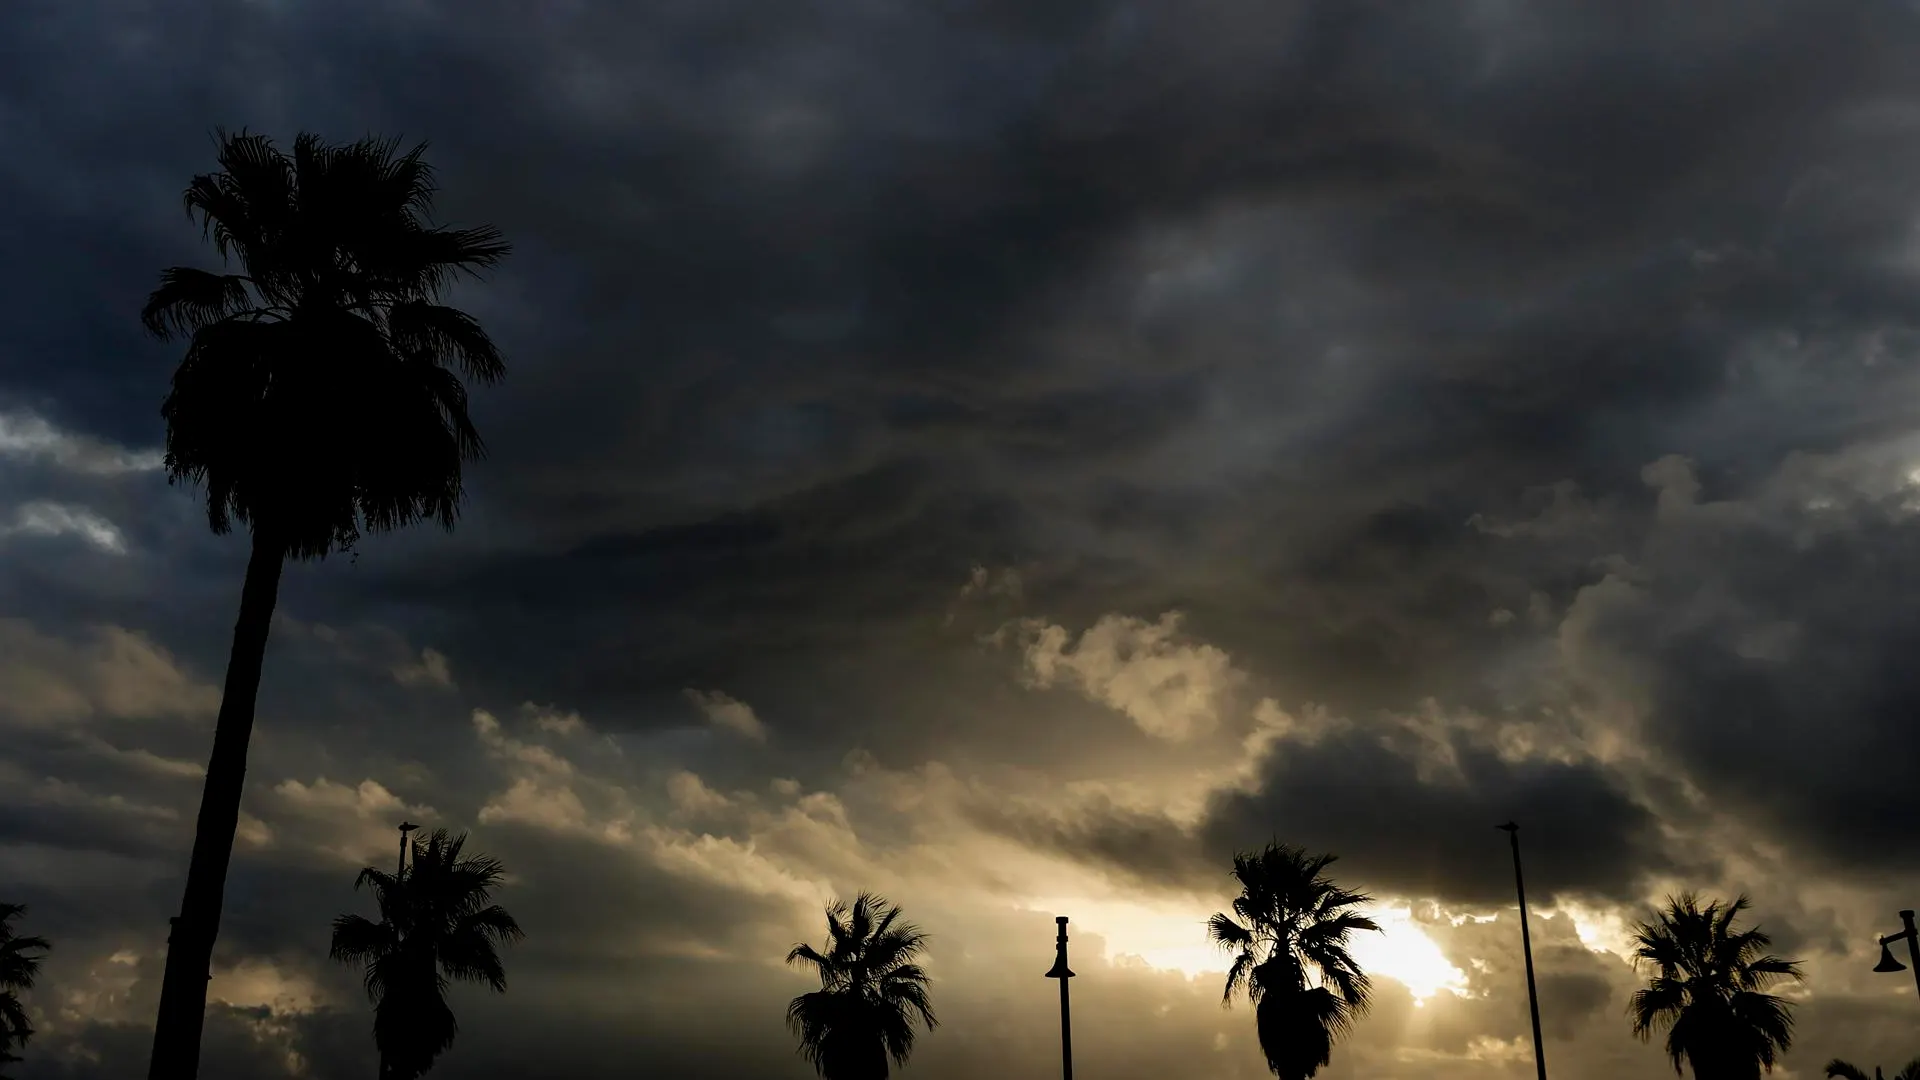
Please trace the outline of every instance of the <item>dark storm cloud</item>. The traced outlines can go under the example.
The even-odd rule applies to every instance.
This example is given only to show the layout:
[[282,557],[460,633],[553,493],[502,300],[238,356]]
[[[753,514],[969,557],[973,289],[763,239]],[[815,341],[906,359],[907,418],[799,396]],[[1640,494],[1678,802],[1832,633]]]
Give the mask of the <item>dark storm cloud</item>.
[[1685,765],[1714,798],[1777,837],[1791,837],[1809,859],[1858,871],[1877,865],[1917,819],[1903,782],[1874,763],[1912,760],[1920,750],[1912,719],[1920,698],[1910,658],[1920,642],[1920,622],[1906,598],[1920,581],[1919,532],[1907,491],[1877,498],[1818,484],[1785,496],[1683,506],[1650,537],[1636,585],[1593,595],[1589,608],[1592,646],[1632,659],[1650,671],[1651,706],[1645,736]]
[[[914,262],[852,260],[891,285],[862,302],[872,321],[827,351],[781,344],[767,319],[742,317],[740,295],[811,287],[819,268],[756,233],[751,270],[700,294],[727,325],[692,350],[650,335],[707,326],[704,307],[684,308],[659,331],[636,326],[630,379],[646,373],[649,423],[607,445],[567,482],[646,492],[563,504],[498,481],[541,528],[607,530],[609,513],[729,526],[722,506],[785,487],[814,493],[763,502],[763,513],[806,522],[820,505],[845,533],[761,526],[757,542],[703,544],[697,567],[640,540],[615,569],[599,558],[486,561],[456,580],[467,594],[507,589],[542,618],[577,626],[607,658],[576,682],[601,683],[625,652],[721,651],[631,607],[685,611],[703,586],[770,640],[788,623],[885,622],[855,598],[927,595],[930,575],[996,548],[1020,557],[1095,537],[1133,537],[1123,558],[1144,572],[1223,547],[1277,605],[1306,588],[1351,607],[1371,550],[1408,550],[1390,516],[1423,514],[1438,529],[1524,486],[1582,473],[1618,485],[1671,438],[1670,425],[1724,385],[1725,350],[1745,337],[1795,320],[1805,301],[1779,306],[1804,269],[1877,253],[1837,244],[1861,231],[1778,216],[1804,168],[1777,146],[1847,104],[1881,68],[1868,46],[1874,27],[1781,9],[1772,20],[1737,20],[1725,41],[1638,7],[1618,26],[1488,28],[1530,42],[1472,85],[1424,95],[1423,123],[1402,120],[1408,101],[1478,41],[1438,36],[1401,82],[1376,78],[1407,29],[1370,34],[1346,17],[1309,17],[1272,32],[1279,60],[1258,80],[1217,61],[1199,73],[1178,63],[1228,46],[1201,23],[1110,34],[1099,48],[1064,49],[1026,109],[1008,114],[999,140],[960,147],[892,140],[879,124],[839,168],[867,201],[838,213],[820,245],[914,252]],[[1485,613],[1467,574],[1416,567],[1381,591],[1378,616],[1304,634],[1302,667],[1342,673],[1342,692],[1421,693],[1468,657],[1439,643]],[[1233,203],[1301,207],[1291,228],[1324,271],[1261,250],[1220,289],[1141,323],[1134,289],[1104,279],[1095,259],[1121,257],[1141,232]],[[1171,481],[1125,477],[1178,431],[1206,425],[1278,426],[1316,401],[1274,395],[1320,389],[1304,378],[1314,341],[1339,342],[1358,357],[1362,396],[1310,443],[1262,445],[1267,473],[1215,487],[1203,459]],[[788,212],[785,199],[744,207],[723,201],[745,190],[812,204],[814,194],[759,177],[757,186],[668,188],[673,230],[711,223],[691,274],[740,237],[736,217]],[[1705,55],[1687,77],[1630,44],[1657,28]],[[1282,559],[1226,537],[1231,519],[1265,521],[1305,554]],[[958,206],[928,213],[924,174],[951,176],[950,152],[972,163]],[[1113,388],[1132,382],[1161,407],[1115,427],[1134,441],[1100,439],[1091,418],[1128,416]],[[1768,269],[1703,269],[1701,255],[1731,244],[1774,245]],[[943,409],[936,448],[923,444],[925,407],[889,409],[884,391],[902,385]],[[581,250],[581,272],[631,280],[636,252],[625,247],[597,258]],[[1493,191],[1557,226],[1468,214]],[[1855,318],[1885,318],[1895,294],[1884,281],[1849,298]],[[810,385],[867,402],[808,421]],[[1182,94],[1147,95],[1140,74],[1163,66],[1189,76]],[[555,643],[533,667],[569,667],[587,642]],[[813,540],[857,557],[858,574],[820,562]],[[1817,183],[1792,200],[1796,215],[1834,206]],[[1246,394],[1246,405],[1219,418],[1201,410],[1209,396]],[[1289,300],[1278,324],[1239,323],[1274,299]],[[1213,350],[1220,322],[1252,331],[1235,349]],[[737,160],[689,155],[743,185]],[[1347,172],[1327,164],[1373,154],[1396,161]],[[730,44],[745,56],[782,38],[765,32]],[[608,397],[608,382],[576,379],[572,394]],[[1688,225],[1702,236],[1671,231],[1683,212],[1712,209]],[[1789,76],[1760,79],[1767,57],[1789,65]],[[1072,336],[1111,326],[1087,348],[1076,355]],[[688,454],[734,467],[684,471]],[[1397,659],[1438,651],[1391,678]],[[1850,65],[1826,62],[1845,49],[1864,50]],[[871,548],[868,521],[892,527]],[[596,409],[568,427],[584,437]]]
[[1340,877],[1382,895],[1428,897],[1475,910],[1502,904],[1512,895],[1511,866],[1492,826],[1512,819],[1526,822],[1529,887],[1546,904],[1554,898],[1626,901],[1642,895],[1648,876],[1675,873],[1710,877],[1719,871],[1710,854],[1669,852],[1657,814],[1597,763],[1541,760],[1504,761],[1489,747],[1446,735],[1441,747],[1409,746],[1378,729],[1348,728],[1309,745],[1281,745],[1261,764],[1255,789],[1216,793],[1199,827],[1182,827],[1157,812],[1119,807],[1101,799],[1044,815],[1003,806],[978,806],[973,813],[982,826],[1116,873],[1129,882],[1196,892],[1214,892],[1232,855],[1278,840],[1341,856]]
[[[370,34],[355,8],[232,6],[191,47],[273,90],[238,110],[266,122],[420,131],[437,139],[452,213],[500,221],[528,250],[497,288],[472,294],[523,362],[512,386],[483,403],[498,457],[476,475],[476,528],[550,537],[538,562],[435,546],[444,588],[410,596],[387,574],[349,579],[357,603],[385,593],[412,608],[468,610],[472,628],[505,603],[550,632],[511,648],[465,630],[487,677],[543,681],[536,694],[593,693],[630,654],[728,657],[748,643],[691,636],[675,615],[711,604],[775,641],[790,622],[869,625],[922,605],[976,557],[1052,554],[1080,531],[1139,538],[1124,558],[1144,571],[1218,546],[1232,518],[1300,536],[1300,507],[1334,501],[1296,559],[1234,547],[1274,601],[1317,587],[1337,606],[1357,589],[1327,558],[1378,549],[1391,514],[1426,515],[1437,528],[1520,487],[1583,472],[1616,481],[1659,449],[1644,434],[1720,388],[1729,341],[1794,320],[1809,301],[1787,290],[1828,268],[1846,268],[1825,308],[1856,321],[1887,318],[1898,295],[1864,266],[1890,242],[1859,218],[1902,205],[1860,169],[1869,134],[1833,124],[1901,87],[1885,45],[1906,29],[1892,6],[1670,9],[1645,4],[1388,18],[1368,7],[1216,5],[1205,18],[1078,4],[1042,19],[976,4],[914,18],[846,9],[578,11],[562,16],[417,6]],[[1380,686],[1397,636],[1419,653],[1466,619],[1477,592],[1458,572],[1400,584],[1378,617],[1295,645],[1353,685]],[[1278,427],[1325,396],[1315,349],[1340,346],[1359,394],[1310,442],[1255,444],[1256,475],[1215,487],[1205,460],[1168,482],[1124,478],[1154,449],[1199,426]],[[1143,308],[1133,252],[1143,236],[1237,207],[1280,223],[1195,294]],[[199,117],[137,119],[160,101],[58,135],[73,170],[141,146],[144,185],[198,168]],[[112,41],[123,86],[193,69],[162,27],[134,24]],[[128,347],[20,347],[37,388],[72,401],[47,365],[58,355],[126,356],[159,376],[165,356]],[[199,258],[183,230],[149,229],[147,265]],[[47,7],[34,28],[49,43],[78,32],[78,16]],[[1408,671],[1409,684],[1459,666],[1450,651]],[[126,261],[126,310],[152,274]],[[64,83],[51,74],[17,90],[28,101]],[[189,78],[211,108],[232,90]],[[1736,250],[1705,270],[1699,254]]]
[[1599,1014],[1614,1011],[1620,1005],[1608,980],[1599,974],[1551,974],[1540,980],[1539,990],[1544,1016],[1550,1018],[1557,1037],[1568,1038],[1579,1028]]
[[1668,868],[1654,816],[1594,766],[1537,762],[1509,765],[1482,748],[1454,747],[1459,776],[1428,779],[1415,761],[1365,737],[1335,738],[1325,745],[1305,752],[1280,751],[1258,794],[1227,796],[1212,808],[1206,827],[1211,846],[1220,851],[1255,848],[1273,835],[1343,856],[1343,872],[1363,879],[1376,889],[1476,905],[1503,903],[1512,890],[1511,868],[1498,844],[1488,842],[1494,825],[1509,820],[1525,820],[1530,885],[1542,897],[1585,894],[1621,900],[1638,894],[1641,875]]
[[970,807],[972,819],[984,828],[1040,849],[1053,851],[1115,872],[1129,887],[1210,889],[1220,881],[1220,867],[1188,832],[1156,812],[1119,807],[1103,799],[1044,816],[999,805]]

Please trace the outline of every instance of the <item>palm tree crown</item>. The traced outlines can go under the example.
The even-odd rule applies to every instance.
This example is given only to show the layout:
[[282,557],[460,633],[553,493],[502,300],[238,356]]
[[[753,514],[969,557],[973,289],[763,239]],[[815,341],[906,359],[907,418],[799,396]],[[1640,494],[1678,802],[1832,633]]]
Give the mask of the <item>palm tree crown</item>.
[[287,155],[262,135],[220,135],[219,173],[195,177],[183,199],[224,260],[238,260],[242,273],[216,273],[189,267],[168,268],[141,314],[148,331],[164,339],[187,335],[189,344],[162,410],[168,424],[166,462],[173,480],[205,485],[210,524],[225,533],[234,519],[268,533],[294,558],[318,557],[353,543],[363,526],[384,531],[430,517],[451,528],[461,499],[461,463],[481,456],[484,446],[468,416],[462,376],[490,384],[504,375],[502,357],[475,319],[438,301],[455,275],[495,266],[510,249],[493,228],[453,229],[427,225],[436,185],[422,145],[400,154],[396,140],[369,139],[333,147],[304,132]]
[[1702,906],[1698,897],[1690,893],[1669,900],[1653,921],[1642,921],[1634,926],[1634,962],[1648,977],[1648,985],[1634,993],[1628,1006],[1635,1034],[1647,1041],[1658,1027],[1668,1029],[1665,1049],[1678,1075],[1689,1065],[1699,1080],[1752,1080],[1773,1067],[1792,1042],[1791,1002],[1765,991],[1779,982],[1803,978],[1796,962],[1769,954],[1772,939],[1756,927],[1737,929],[1734,921],[1750,904],[1744,895],[1727,904],[1715,900]]
[[15,934],[11,923],[26,912],[24,905],[0,903],[0,1066],[20,1060],[10,1050],[24,1046],[34,1031],[19,999],[19,992],[33,987],[42,957],[32,954],[46,951],[51,947],[45,938]]
[[1373,920],[1353,909],[1371,902],[1367,895],[1341,888],[1323,873],[1338,857],[1274,843],[1258,853],[1236,854],[1232,874],[1242,888],[1232,905],[1234,914],[1216,913],[1209,921],[1209,935],[1216,944],[1237,954],[1227,974],[1223,1002],[1229,1004],[1237,991],[1244,991],[1255,1008],[1259,1040],[1272,1072],[1283,1080],[1305,1080],[1331,1061],[1332,1045],[1368,1007],[1371,983],[1347,949],[1352,932],[1381,930]]
[[497,946],[524,936],[511,914],[489,901],[505,870],[499,861],[488,856],[463,856],[464,835],[451,837],[443,828],[424,840],[412,841],[412,863],[393,875],[372,867],[364,868],[354,884],[371,886],[382,918],[376,923],[357,915],[342,915],[333,922],[331,955],[335,960],[363,965],[365,989],[375,1006],[374,1039],[380,1053],[382,1080],[410,1080],[423,1074],[452,1043],[458,1027],[445,996],[450,980],[484,983],[497,993],[506,991],[505,971]]
[[[1841,1080],[1882,1080],[1883,1075],[1879,1067],[1875,1068],[1873,1077],[1869,1078],[1864,1070],[1859,1067],[1840,1059],[1834,1059],[1825,1066],[1824,1075],[1829,1078],[1841,1078]],[[1920,1080],[1920,1056],[1908,1062],[1891,1080]]]
[[826,908],[828,936],[824,953],[805,943],[794,945],[786,962],[810,967],[817,972],[822,988],[793,998],[787,1012],[788,1024],[800,1041],[800,1052],[825,1080],[882,1080],[889,1075],[889,1061],[904,1066],[914,1044],[916,1019],[929,1031],[938,1024],[928,1000],[929,978],[918,962],[928,938],[918,927],[901,919],[899,909],[878,896],[861,893],[851,906],[839,900]]

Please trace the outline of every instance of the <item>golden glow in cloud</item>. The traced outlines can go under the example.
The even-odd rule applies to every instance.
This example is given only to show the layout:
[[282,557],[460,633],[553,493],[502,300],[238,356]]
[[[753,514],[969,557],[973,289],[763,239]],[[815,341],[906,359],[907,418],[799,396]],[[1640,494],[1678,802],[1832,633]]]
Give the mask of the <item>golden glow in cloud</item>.
[[1363,970],[1376,977],[1391,978],[1404,984],[1418,1006],[1443,991],[1467,997],[1467,977],[1417,924],[1408,908],[1380,907],[1368,912],[1382,928],[1382,933],[1362,933],[1353,936],[1350,949]]
[[[1209,942],[1206,933],[1207,912],[1179,905],[1156,905],[1088,898],[1049,897],[1032,899],[1025,907],[1048,915],[1067,914],[1073,919],[1069,933],[1103,938],[1108,959],[1133,957],[1151,967],[1192,977],[1224,975],[1232,957]],[[1408,907],[1378,907],[1369,912],[1382,928],[1382,933],[1361,933],[1352,938],[1351,950],[1363,969],[1375,977],[1392,979],[1405,985],[1418,1005],[1443,992],[1467,996],[1467,976],[1416,923]]]

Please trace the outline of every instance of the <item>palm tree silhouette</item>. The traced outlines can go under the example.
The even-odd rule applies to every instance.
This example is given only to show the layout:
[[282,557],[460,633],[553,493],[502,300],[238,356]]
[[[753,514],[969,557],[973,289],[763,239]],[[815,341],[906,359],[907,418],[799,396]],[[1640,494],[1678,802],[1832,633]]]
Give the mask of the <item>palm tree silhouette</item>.
[[1797,963],[1767,953],[1772,939],[1756,927],[1735,929],[1735,919],[1750,906],[1744,894],[1728,905],[1716,900],[1702,906],[1695,893],[1669,899],[1653,920],[1634,925],[1634,965],[1649,976],[1648,985],[1632,994],[1628,1009],[1636,1036],[1649,1041],[1656,1028],[1667,1028],[1666,1051],[1678,1075],[1690,1066],[1697,1080],[1756,1080],[1763,1070],[1769,1072],[1792,1043],[1792,1003],[1765,991],[1779,982],[1803,978]]
[[361,871],[354,886],[370,885],[381,915],[378,924],[358,915],[342,915],[334,920],[330,955],[335,960],[364,966],[364,986],[375,1007],[374,1040],[380,1055],[380,1080],[413,1080],[429,1070],[437,1057],[452,1045],[458,1025],[445,997],[449,980],[484,983],[496,992],[506,992],[505,970],[497,946],[523,938],[523,932],[506,909],[489,902],[506,869],[492,856],[463,856],[465,834],[452,837],[442,828],[424,840],[412,840],[412,861],[393,875],[370,866]]
[[[1869,1080],[1864,1070],[1843,1060],[1834,1059],[1825,1066],[1824,1075],[1829,1078],[1841,1078],[1841,1080]],[[1910,1061],[1892,1080],[1920,1080],[1920,1056]],[[1875,1067],[1873,1080],[1883,1080],[1883,1075],[1879,1067]]]
[[914,1020],[930,1031],[937,1025],[928,996],[929,978],[916,959],[924,952],[927,936],[916,926],[900,919],[900,909],[877,896],[861,893],[851,906],[837,900],[826,908],[828,935],[824,954],[805,943],[794,945],[786,962],[811,966],[821,979],[821,989],[793,998],[787,1010],[788,1025],[800,1041],[799,1051],[825,1080],[884,1080],[889,1074],[889,1061],[904,1067],[915,1041]]
[[167,268],[141,314],[146,329],[160,339],[189,338],[163,407],[169,481],[204,487],[210,527],[225,534],[236,520],[251,529],[252,543],[182,904],[171,935],[150,1068],[153,1080],[185,1080],[196,1073],[211,954],[217,937],[262,664],[283,563],[350,549],[363,530],[385,531],[430,518],[452,529],[462,500],[462,464],[482,456],[484,446],[467,413],[465,378],[491,384],[505,374],[499,352],[474,318],[437,300],[455,275],[495,266],[510,250],[494,228],[435,228],[427,223],[436,186],[421,145],[401,154],[395,141],[374,139],[334,146],[303,132],[286,155],[263,136],[219,132],[218,173],[194,177],[183,200],[224,261],[237,257],[243,273],[215,273],[188,267]]
[[1323,873],[1337,856],[1311,855],[1300,848],[1274,843],[1258,853],[1236,853],[1232,874],[1243,890],[1232,904],[1237,919],[1221,912],[1209,919],[1209,937],[1225,950],[1238,951],[1227,976],[1222,1004],[1230,1004],[1236,991],[1244,990],[1255,1009],[1258,1039],[1272,1073],[1283,1080],[1305,1080],[1330,1063],[1333,1044],[1368,1007],[1371,982],[1348,951],[1348,937],[1355,931],[1381,931],[1376,922],[1352,909],[1371,902],[1371,897],[1339,887]]
[[43,937],[16,935],[11,923],[27,911],[23,905],[0,903],[0,1067],[20,1061],[11,1051],[23,1047],[34,1032],[19,998],[19,992],[33,988],[42,958],[30,953],[47,951],[51,946]]

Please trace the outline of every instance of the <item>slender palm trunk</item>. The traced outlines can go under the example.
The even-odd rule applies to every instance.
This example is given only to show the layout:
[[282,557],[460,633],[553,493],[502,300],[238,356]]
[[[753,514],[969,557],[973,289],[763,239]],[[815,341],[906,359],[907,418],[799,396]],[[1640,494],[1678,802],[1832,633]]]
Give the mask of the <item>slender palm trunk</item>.
[[230,862],[244,784],[246,761],[264,655],[284,560],[284,547],[256,536],[244,583],[211,756],[207,770],[183,901],[170,936],[149,1070],[149,1080],[191,1080],[197,1074],[211,958],[222,912],[224,886]]

